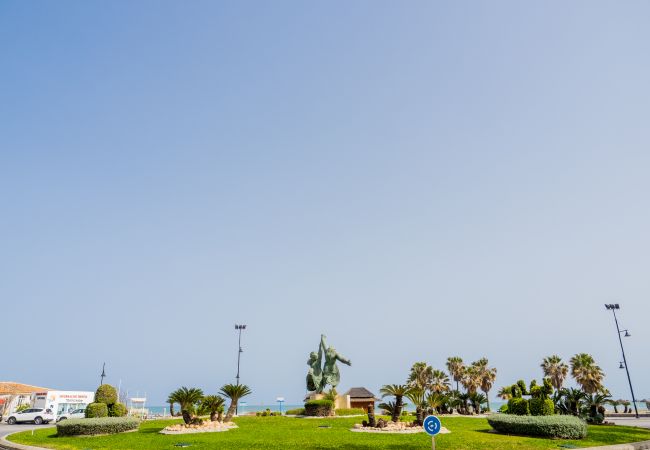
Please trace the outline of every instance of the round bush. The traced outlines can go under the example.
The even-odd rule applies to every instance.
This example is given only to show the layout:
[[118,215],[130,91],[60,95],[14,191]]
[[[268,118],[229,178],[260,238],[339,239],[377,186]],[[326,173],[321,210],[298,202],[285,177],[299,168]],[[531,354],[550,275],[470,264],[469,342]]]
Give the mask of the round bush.
[[108,406],[104,403],[92,403],[87,406],[85,412],[85,418],[103,418],[108,417]]
[[107,384],[103,384],[98,387],[95,394],[95,403],[104,403],[108,405],[114,404],[118,402],[118,398],[116,389],[112,386]]
[[118,403],[113,404],[108,407],[108,413],[109,417],[122,417],[126,416],[128,412],[127,407],[123,404],[118,402]]
[[98,434],[114,434],[138,429],[140,423],[138,419],[130,417],[104,417],[106,418],[77,419],[65,420],[57,423],[57,436],[95,435]]
[[587,426],[585,422],[577,417],[560,415],[546,416],[531,416],[501,415],[488,416],[488,422],[493,429],[500,433],[518,435],[570,439],[581,439],[587,436]]
[[516,415],[530,415],[528,400],[520,397],[515,398],[511,398],[508,402],[508,413]]
[[553,415],[555,407],[553,401],[550,399],[536,398],[532,398],[529,403],[530,414],[534,416],[546,416]]

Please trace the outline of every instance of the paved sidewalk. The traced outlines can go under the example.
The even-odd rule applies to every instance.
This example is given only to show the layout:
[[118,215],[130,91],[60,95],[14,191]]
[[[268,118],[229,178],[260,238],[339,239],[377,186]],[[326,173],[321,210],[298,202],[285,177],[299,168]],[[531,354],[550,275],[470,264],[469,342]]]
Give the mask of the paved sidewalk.
[[610,422],[613,422],[618,425],[627,426],[632,426],[646,428],[650,428],[650,417],[643,417],[638,419],[634,418],[611,418],[609,417],[605,419]]

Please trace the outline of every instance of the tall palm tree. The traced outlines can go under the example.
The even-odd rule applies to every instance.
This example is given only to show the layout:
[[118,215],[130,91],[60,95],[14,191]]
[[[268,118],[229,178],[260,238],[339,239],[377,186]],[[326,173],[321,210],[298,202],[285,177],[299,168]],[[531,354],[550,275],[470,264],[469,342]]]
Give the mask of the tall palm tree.
[[230,399],[230,404],[223,422],[230,422],[236,411],[239,400],[244,397],[252,393],[251,389],[246,385],[225,384],[227,385],[222,386],[220,390],[221,394]]
[[429,387],[431,392],[440,394],[441,393],[450,391],[450,380],[448,375],[444,371],[440,370],[433,370],[432,373],[431,383]]
[[456,356],[448,358],[446,364],[448,371],[450,375],[456,383],[456,390],[459,390],[459,383],[463,377],[464,369],[464,364],[462,358]]
[[592,394],[603,390],[603,386],[604,374],[601,368],[596,364],[594,358],[590,355],[583,352],[572,357],[570,361],[571,365],[571,373],[575,380],[582,388],[585,393]]
[[412,388],[407,385],[402,385],[393,384],[389,385],[384,385],[380,390],[381,395],[382,393],[382,398],[388,396],[395,396],[395,407],[392,414],[391,419],[393,422],[397,422],[401,416],[401,412],[403,408],[403,397],[408,395]]
[[182,416],[185,423],[189,424],[194,417],[196,408],[203,397],[203,391],[198,388],[188,388],[184,386],[170,394],[169,399],[180,405]]
[[213,422],[217,421],[221,421],[224,409],[225,400],[223,397],[215,395],[208,395],[203,398],[201,402],[202,408],[210,414],[210,420]]
[[410,371],[408,379],[408,384],[412,387],[427,390],[431,385],[433,377],[433,368],[425,362],[415,362]]
[[475,365],[472,365],[465,368],[460,382],[469,394],[475,393],[479,389],[481,385],[481,375],[479,367]]
[[497,368],[490,368],[488,365],[489,363],[487,358],[482,358],[477,361],[472,363],[473,368],[475,366],[478,373],[477,376],[480,380],[480,389],[484,392],[486,400],[487,406],[487,411],[490,411],[489,397],[489,393],[496,379],[497,372]]
[[569,368],[567,364],[563,362],[560,356],[556,355],[552,355],[543,359],[541,366],[543,370],[544,376],[550,378],[554,388],[558,391],[560,391],[567,376]]
[[423,413],[427,407],[426,399],[425,390],[418,388],[412,388],[405,396],[413,403],[416,408],[416,425],[422,425],[424,420]]

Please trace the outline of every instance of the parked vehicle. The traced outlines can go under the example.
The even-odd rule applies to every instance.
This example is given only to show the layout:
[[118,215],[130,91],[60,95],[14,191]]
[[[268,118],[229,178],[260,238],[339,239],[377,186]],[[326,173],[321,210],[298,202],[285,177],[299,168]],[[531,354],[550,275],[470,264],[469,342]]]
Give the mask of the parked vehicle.
[[56,419],[51,409],[30,408],[20,412],[14,412],[7,418],[6,422],[11,425],[18,423],[32,422],[38,425],[42,424],[46,424]]
[[85,418],[85,408],[79,408],[81,409],[76,409],[70,412],[61,414],[57,419],[56,421],[58,422],[62,420],[71,419],[78,419]]

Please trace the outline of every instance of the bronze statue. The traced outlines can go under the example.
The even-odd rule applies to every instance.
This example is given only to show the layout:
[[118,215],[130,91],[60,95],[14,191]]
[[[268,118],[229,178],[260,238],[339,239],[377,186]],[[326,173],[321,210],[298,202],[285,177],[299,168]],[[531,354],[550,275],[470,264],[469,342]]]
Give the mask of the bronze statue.
[[[325,342],[325,335],[321,335],[321,341],[319,346],[318,353],[311,351],[308,363],[310,368],[307,375],[307,390],[322,393],[325,389],[328,384],[334,389],[340,383],[340,372],[336,363],[339,361],[347,365],[351,365],[350,360],[343,357],[332,347],[328,348]],[[325,360],[324,365],[321,370],[321,363],[324,352]]]

